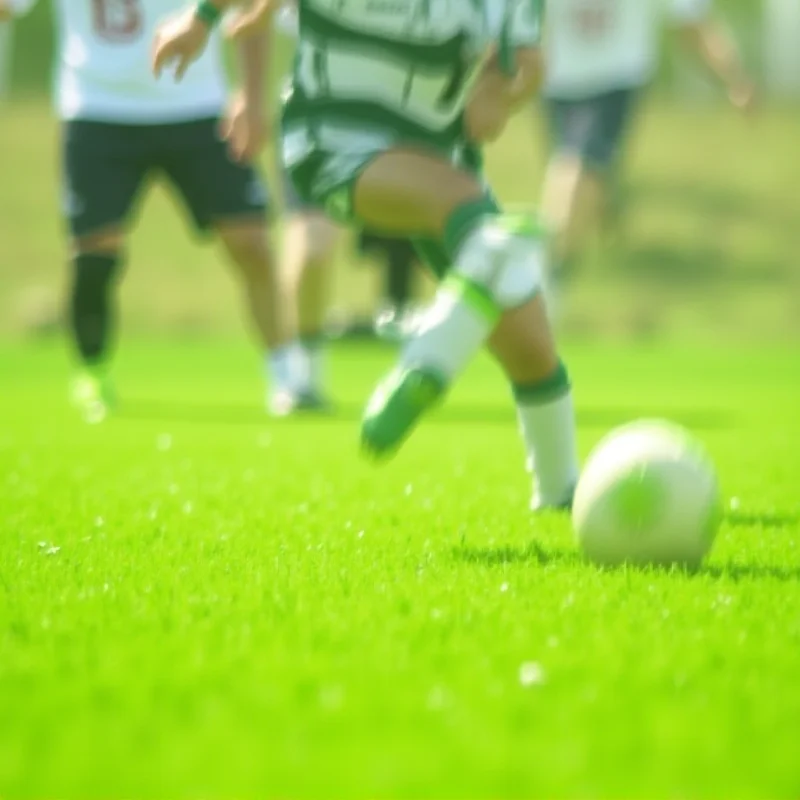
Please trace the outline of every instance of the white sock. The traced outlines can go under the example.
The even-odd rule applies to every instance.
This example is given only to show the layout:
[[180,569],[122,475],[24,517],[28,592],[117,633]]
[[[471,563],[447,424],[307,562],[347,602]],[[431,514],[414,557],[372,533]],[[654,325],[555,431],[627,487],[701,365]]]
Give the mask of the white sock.
[[449,286],[443,286],[437,293],[431,306],[422,313],[413,337],[404,348],[400,363],[407,368],[423,368],[430,369],[440,374],[448,384],[462,372],[472,358],[482,347],[494,327],[495,319],[466,295],[458,293]]
[[518,417],[527,455],[527,464],[529,471],[535,474],[535,490],[532,505],[536,507],[556,507],[570,502],[579,474],[573,402],[571,392],[567,392],[554,399],[544,402],[517,402]]
[[297,342],[290,342],[268,351],[266,358],[266,369],[272,390],[295,391],[306,383],[308,370],[305,353]]
[[325,376],[325,349],[322,343],[316,342],[313,344],[301,343],[301,347],[306,366],[307,383],[306,388],[317,392],[321,391],[324,384]]

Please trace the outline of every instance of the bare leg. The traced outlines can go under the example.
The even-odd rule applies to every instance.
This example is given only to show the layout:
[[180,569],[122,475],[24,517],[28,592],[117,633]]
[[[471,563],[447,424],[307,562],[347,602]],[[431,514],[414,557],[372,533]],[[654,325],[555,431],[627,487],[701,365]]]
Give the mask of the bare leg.
[[[568,380],[554,347],[541,292],[544,244],[524,231],[511,229],[493,204],[487,201],[473,176],[422,152],[397,150],[381,155],[362,172],[355,190],[356,215],[370,228],[399,236],[408,231],[442,240],[454,264],[444,286],[440,289],[416,336],[407,344],[399,366],[375,392],[365,414],[363,437],[366,448],[378,456],[393,453],[431,403],[458,377],[477,351],[491,338],[491,347],[515,388],[523,431],[530,462],[535,464],[540,483],[537,504],[551,506],[568,502],[577,477],[573,416]],[[543,443],[544,420],[557,425]],[[557,403],[557,413],[552,413],[551,404]]]
[[299,212],[291,215],[286,222],[281,258],[281,270],[288,291],[287,306],[296,309],[296,328],[303,359],[302,379],[299,387],[300,393],[321,397],[324,392],[324,330],[325,316],[328,309],[333,262],[339,237],[339,230],[336,225],[321,214],[314,212]]
[[241,278],[248,314],[264,352],[265,365],[271,393],[293,391],[297,380],[298,358],[294,344],[292,317],[283,301],[279,278],[264,222],[260,220],[244,220],[219,223],[216,227],[217,234],[232,264]]

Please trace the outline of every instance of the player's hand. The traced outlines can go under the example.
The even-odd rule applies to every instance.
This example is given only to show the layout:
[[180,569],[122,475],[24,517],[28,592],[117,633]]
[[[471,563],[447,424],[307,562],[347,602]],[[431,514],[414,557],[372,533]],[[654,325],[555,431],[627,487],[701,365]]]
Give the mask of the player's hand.
[[516,51],[513,65],[502,64],[496,48],[488,56],[484,67],[473,89],[465,111],[465,122],[469,138],[478,143],[494,142],[501,135],[511,116],[532,98],[542,81],[543,73],[541,53],[537,48],[521,48]]
[[248,9],[239,12],[226,26],[226,34],[232,38],[243,38],[261,32],[271,24],[273,16],[279,11],[283,4],[283,0],[253,0]]
[[[514,61],[510,74],[507,67],[503,70],[511,79],[507,88],[508,99],[515,110],[530,101],[539,90],[543,82],[545,72],[543,55],[539,47],[520,47],[515,50],[513,56]],[[499,54],[495,53],[490,63],[499,69],[502,69]]]
[[227,142],[231,155],[237,162],[248,163],[256,159],[267,143],[271,134],[271,126],[262,108],[258,108],[247,102],[243,95],[237,95],[233,100],[222,122],[220,133],[223,139]]
[[470,94],[465,110],[465,123],[467,136],[471,141],[481,144],[495,141],[502,133],[512,113],[512,87],[515,79],[502,70],[496,60],[496,55],[492,54],[487,61]]
[[179,81],[183,76],[191,63],[201,55],[208,41],[210,33],[210,27],[195,15],[194,8],[190,8],[178,16],[165,22],[157,28],[152,47],[152,69],[157,78],[165,68],[173,67],[175,79]]

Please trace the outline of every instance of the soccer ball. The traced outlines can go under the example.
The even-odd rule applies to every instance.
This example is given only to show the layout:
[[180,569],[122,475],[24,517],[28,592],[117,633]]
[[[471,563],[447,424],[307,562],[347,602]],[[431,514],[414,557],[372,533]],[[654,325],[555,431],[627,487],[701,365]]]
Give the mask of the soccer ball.
[[720,519],[719,492],[714,468],[697,443],[680,427],[662,421],[641,420],[616,429],[606,436],[590,455],[579,481],[574,499],[572,517],[577,538],[588,559],[603,565],[640,564],[698,566],[712,545]]

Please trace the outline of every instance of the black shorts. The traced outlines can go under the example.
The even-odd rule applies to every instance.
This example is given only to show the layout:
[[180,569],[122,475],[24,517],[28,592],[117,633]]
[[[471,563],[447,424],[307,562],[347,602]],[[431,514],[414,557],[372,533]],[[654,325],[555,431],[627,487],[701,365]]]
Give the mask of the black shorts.
[[546,104],[551,140],[556,151],[577,155],[590,166],[603,172],[614,166],[624,142],[639,90],[631,88],[624,88],[577,99],[546,98]]
[[151,177],[163,176],[179,193],[198,229],[206,231],[213,223],[230,218],[265,218],[268,202],[266,184],[255,167],[236,163],[229,156],[226,145],[219,137],[217,118],[178,123],[138,125],[77,120],[65,123],[63,134],[63,150],[64,212],[72,235],[77,237],[126,223],[142,188]]

